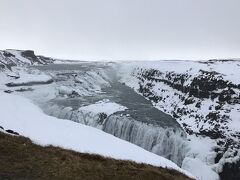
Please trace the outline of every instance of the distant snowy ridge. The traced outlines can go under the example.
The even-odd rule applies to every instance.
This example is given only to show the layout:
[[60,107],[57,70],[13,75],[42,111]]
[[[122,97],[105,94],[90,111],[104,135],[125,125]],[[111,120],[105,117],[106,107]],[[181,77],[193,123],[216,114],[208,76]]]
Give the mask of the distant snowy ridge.
[[34,54],[34,51],[30,50],[19,50],[7,49],[9,50],[4,50],[0,51],[0,65],[1,63],[3,67],[4,66],[9,69],[13,66],[19,66],[30,65],[49,64],[54,62],[55,61],[51,58],[46,57],[42,56],[38,56]]
[[55,61],[51,58],[50,58],[42,56],[36,56],[32,50],[16,50],[11,49],[7,50],[0,50],[0,85],[1,87],[4,83],[5,84],[10,87],[17,86],[21,86],[35,84],[42,84],[51,83],[53,79],[49,76],[40,72],[40,71],[35,70],[28,68],[32,65],[44,65],[53,63]]

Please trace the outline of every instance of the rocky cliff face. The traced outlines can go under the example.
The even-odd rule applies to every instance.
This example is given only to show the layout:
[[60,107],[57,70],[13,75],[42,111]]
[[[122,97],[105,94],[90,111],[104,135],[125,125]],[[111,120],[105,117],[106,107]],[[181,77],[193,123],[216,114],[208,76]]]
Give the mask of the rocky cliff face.
[[[239,168],[240,131],[240,81],[238,81],[240,70],[240,61],[225,61],[191,62],[184,61],[182,62],[155,62],[155,66],[147,63],[132,66],[128,64],[128,75],[123,75],[122,81],[153,102],[153,104],[161,110],[171,115],[178,120],[178,121],[189,135],[193,135],[205,137],[209,137],[217,142],[217,146],[213,148],[216,153],[215,161],[212,167],[217,173],[221,172],[222,179],[227,179],[227,175]],[[236,179],[240,178],[238,173],[231,174],[232,179]]]
[[54,62],[54,59],[42,56],[36,56],[34,52],[35,51],[29,50],[2,50],[4,51],[0,51],[0,69],[6,69],[11,70],[11,67],[16,66],[34,65],[45,64],[49,64]]
[[[142,70],[137,76],[139,80],[139,92],[156,103],[162,100],[165,101],[171,98],[170,96],[166,97],[162,96],[166,90],[163,87],[161,90],[162,93],[156,93],[154,88],[156,84],[163,83],[168,86],[177,91],[181,92],[181,94],[175,93],[179,100],[183,102],[183,106],[175,106],[171,113],[175,118],[179,118],[185,115],[194,116],[197,124],[199,121],[203,121],[204,123],[208,123],[209,128],[205,128],[203,124],[200,128],[198,132],[189,130],[187,123],[182,126],[190,133],[197,133],[211,137],[212,139],[225,138],[228,136],[229,132],[227,124],[232,118],[228,115],[232,110],[227,108],[233,106],[240,104],[240,84],[234,84],[230,82],[223,79],[222,75],[216,72],[211,72],[200,70],[198,76],[192,78],[191,82],[188,85],[183,83],[187,81],[192,77],[187,74],[180,74],[172,72],[168,72],[164,74],[157,70],[151,69],[149,70]],[[208,113],[205,115],[199,113],[193,112],[193,109],[188,107],[193,105],[201,110],[201,103],[205,100],[210,100],[214,102],[214,106],[212,103],[208,108]],[[239,132],[233,132],[231,136],[240,138]],[[239,147],[239,143],[237,141],[236,147],[237,148]],[[222,110],[225,113],[221,113]]]
[[[15,50],[9,49],[11,50],[0,50],[0,90],[9,93],[13,92],[13,90],[10,90],[10,87],[24,86],[28,86],[40,84],[48,84],[53,82],[53,81],[50,76],[47,75],[33,68],[31,68],[31,66],[36,65],[44,65],[54,63],[55,61],[54,59],[45,57],[43,56],[36,56],[33,50]],[[16,91],[21,91],[30,90],[31,88],[23,88],[19,89],[16,89]]]

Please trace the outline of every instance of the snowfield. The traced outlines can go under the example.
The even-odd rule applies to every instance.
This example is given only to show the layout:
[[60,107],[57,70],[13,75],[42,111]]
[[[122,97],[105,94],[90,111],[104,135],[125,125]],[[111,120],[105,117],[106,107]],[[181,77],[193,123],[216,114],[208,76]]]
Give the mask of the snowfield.
[[117,159],[130,160],[140,163],[145,163],[157,166],[171,168],[179,171],[191,177],[193,177],[190,173],[180,168],[172,162],[164,158],[149,152],[137,146],[120,139],[119,139],[100,130],[67,120],[62,120],[45,115],[40,108],[31,103],[28,99],[15,95],[7,94],[0,91],[0,115],[1,113],[0,125],[7,129],[11,129],[17,132],[21,135],[28,137],[36,143],[44,146],[49,145],[59,146],[63,148],[70,149],[80,152],[97,154]]
[[19,84],[23,83],[36,82],[46,82],[51,80],[52,78],[48,75],[41,73],[38,74],[34,73],[36,74],[30,73],[26,73],[22,72],[19,74],[19,78],[14,81],[13,83]]
[[48,75],[38,72],[33,72],[29,73],[29,72],[20,71],[19,75],[18,73],[18,78],[16,79],[12,79],[8,84],[12,86],[18,86],[31,84],[35,84],[40,83],[38,84],[52,82],[52,78]]

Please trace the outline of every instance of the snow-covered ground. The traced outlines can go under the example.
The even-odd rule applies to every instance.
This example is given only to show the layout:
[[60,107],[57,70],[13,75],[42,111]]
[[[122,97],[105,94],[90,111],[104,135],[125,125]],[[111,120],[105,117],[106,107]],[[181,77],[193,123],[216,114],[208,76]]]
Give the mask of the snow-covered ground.
[[109,157],[116,158],[114,159],[131,160],[140,163],[147,163],[156,166],[172,168],[184,173],[192,177],[192,175],[186,171],[180,168],[172,162],[166,159],[149,152],[137,146],[117,138],[102,131],[97,129],[67,120],[60,120],[56,118],[45,115],[42,110],[30,102],[29,100],[19,96],[0,92],[0,115],[1,113],[0,125],[6,129],[11,129],[17,132],[21,135],[28,137],[38,144],[43,145],[52,145],[74,150],[80,152],[98,154]]
[[87,113],[91,112],[92,113],[96,114],[104,112],[105,113],[109,116],[109,115],[113,114],[113,113],[118,111],[122,111],[126,109],[126,107],[120,105],[113,102],[110,102],[108,99],[104,99],[104,100],[96,102],[97,103],[86,106],[80,107],[79,110]]
[[41,71],[36,70],[28,71],[30,70],[26,71],[25,69],[20,68],[17,70],[18,74],[17,73],[18,78],[16,79],[14,78],[7,83],[13,86],[16,86],[29,84],[34,83],[44,83],[51,82],[52,80],[51,76],[45,74],[40,72]]

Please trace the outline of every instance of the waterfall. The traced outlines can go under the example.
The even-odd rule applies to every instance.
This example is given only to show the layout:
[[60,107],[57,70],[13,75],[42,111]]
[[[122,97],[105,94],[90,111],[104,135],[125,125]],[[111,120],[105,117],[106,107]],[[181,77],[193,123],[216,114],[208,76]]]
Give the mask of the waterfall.
[[167,128],[162,127],[140,122],[130,117],[119,115],[121,114],[116,113],[108,117],[103,121],[100,120],[100,114],[95,114],[91,112],[82,112],[81,110],[75,109],[75,110],[70,107],[59,106],[55,104],[55,105],[44,106],[43,111],[49,115],[54,116],[58,118],[71,120],[80,123],[101,129],[105,132],[113,135],[124,140],[128,141],[141,147],[149,151],[164,157],[172,161],[181,166],[183,160],[187,151],[186,146],[186,135],[181,129]]
[[103,125],[103,131],[104,131],[122,139],[126,140],[143,148],[147,150],[171,160],[180,166],[185,156],[186,150],[186,144],[185,140],[186,136],[184,132],[180,129],[166,128],[155,126],[137,121],[130,117],[120,116],[116,114],[110,116]]
[[42,106],[43,111],[47,114],[61,119],[67,119],[83,124],[101,129],[102,129],[102,121],[100,121],[100,119],[99,114],[96,114],[92,112],[84,112],[80,110],[76,109],[74,110],[73,108],[69,107],[59,106],[55,104],[50,104],[52,105],[48,105]]

